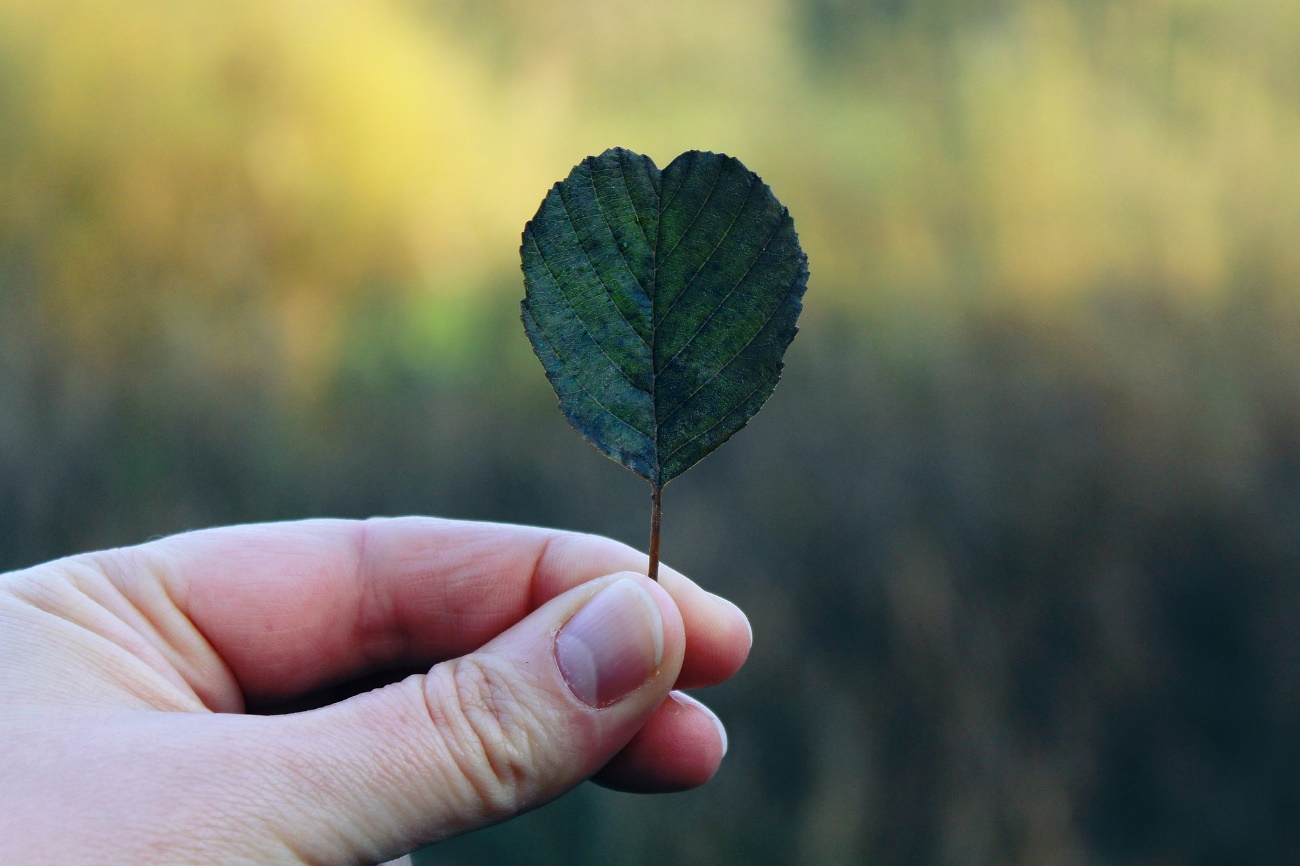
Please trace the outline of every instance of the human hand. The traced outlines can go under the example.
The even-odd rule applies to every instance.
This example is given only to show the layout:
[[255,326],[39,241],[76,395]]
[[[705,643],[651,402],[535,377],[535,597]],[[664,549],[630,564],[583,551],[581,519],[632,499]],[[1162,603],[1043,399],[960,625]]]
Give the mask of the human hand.
[[[672,689],[716,685],[739,669],[750,647],[749,625],[739,609],[665,568],[658,585],[640,574],[645,556],[608,539],[525,527],[402,518],[238,526],[187,533],[133,547],[71,557],[0,577],[0,863],[371,864],[515,815],[553,799],[589,777],[612,788],[648,792],[678,790],[701,784],[714,774],[727,747],[723,729],[711,712]],[[422,672],[314,709],[286,713],[382,672]]]

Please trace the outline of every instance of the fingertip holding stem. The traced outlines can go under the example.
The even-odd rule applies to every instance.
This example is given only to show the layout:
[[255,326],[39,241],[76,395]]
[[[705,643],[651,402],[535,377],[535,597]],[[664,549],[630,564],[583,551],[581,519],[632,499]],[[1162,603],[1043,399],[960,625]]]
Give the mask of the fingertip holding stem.
[[610,706],[638,689],[657,671],[664,659],[664,627],[658,604],[635,579],[625,578],[614,582],[594,596],[562,627],[555,641],[555,658],[561,673],[572,694],[587,706],[598,708]]

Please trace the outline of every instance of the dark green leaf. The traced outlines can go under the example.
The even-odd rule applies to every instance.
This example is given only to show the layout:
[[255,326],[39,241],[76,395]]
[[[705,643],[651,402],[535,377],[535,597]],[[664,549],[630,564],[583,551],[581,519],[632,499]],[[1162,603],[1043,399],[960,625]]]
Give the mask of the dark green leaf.
[[782,357],[794,334],[809,271],[789,214],[760,179],[733,157],[697,151],[683,153],[661,172],[648,157],[620,148],[584,160],[549,191],[535,217],[525,227],[521,252],[526,290],[522,317],[526,331],[572,425],[599,450],[660,487],[695,464],[747,423],[772,393],[782,369]]

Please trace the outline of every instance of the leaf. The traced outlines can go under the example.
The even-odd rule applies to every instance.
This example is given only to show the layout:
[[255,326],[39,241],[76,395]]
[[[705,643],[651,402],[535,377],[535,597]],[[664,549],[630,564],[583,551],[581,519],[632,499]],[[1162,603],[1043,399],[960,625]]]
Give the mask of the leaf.
[[794,336],[809,271],[790,216],[765,183],[732,156],[689,150],[660,171],[648,157],[618,147],[583,161],[550,190],[524,231],[521,252],[526,292],[521,308],[524,327],[571,424],[597,449],[651,482],[656,492],[742,428],[770,396],[780,376],[784,352]]

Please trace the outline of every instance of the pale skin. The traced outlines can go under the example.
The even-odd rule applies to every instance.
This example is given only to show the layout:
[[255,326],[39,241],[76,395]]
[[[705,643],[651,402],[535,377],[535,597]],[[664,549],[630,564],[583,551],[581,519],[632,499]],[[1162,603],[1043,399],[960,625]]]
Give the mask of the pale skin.
[[[739,609],[664,566],[656,584],[645,577],[646,556],[608,539],[536,528],[399,517],[361,522],[327,520],[231,527],[187,533],[129,548],[86,554],[0,576],[0,863],[128,864],[373,864],[510,817],[551,800],[588,778],[612,788],[645,792],[681,790],[703,784],[716,772],[726,748],[724,731],[711,712],[675,691],[718,684],[739,670],[750,648],[749,625]],[[559,637],[589,608],[630,611],[655,655],[647,676],[612,702],[583,703],[584,687],[557,660]]]

